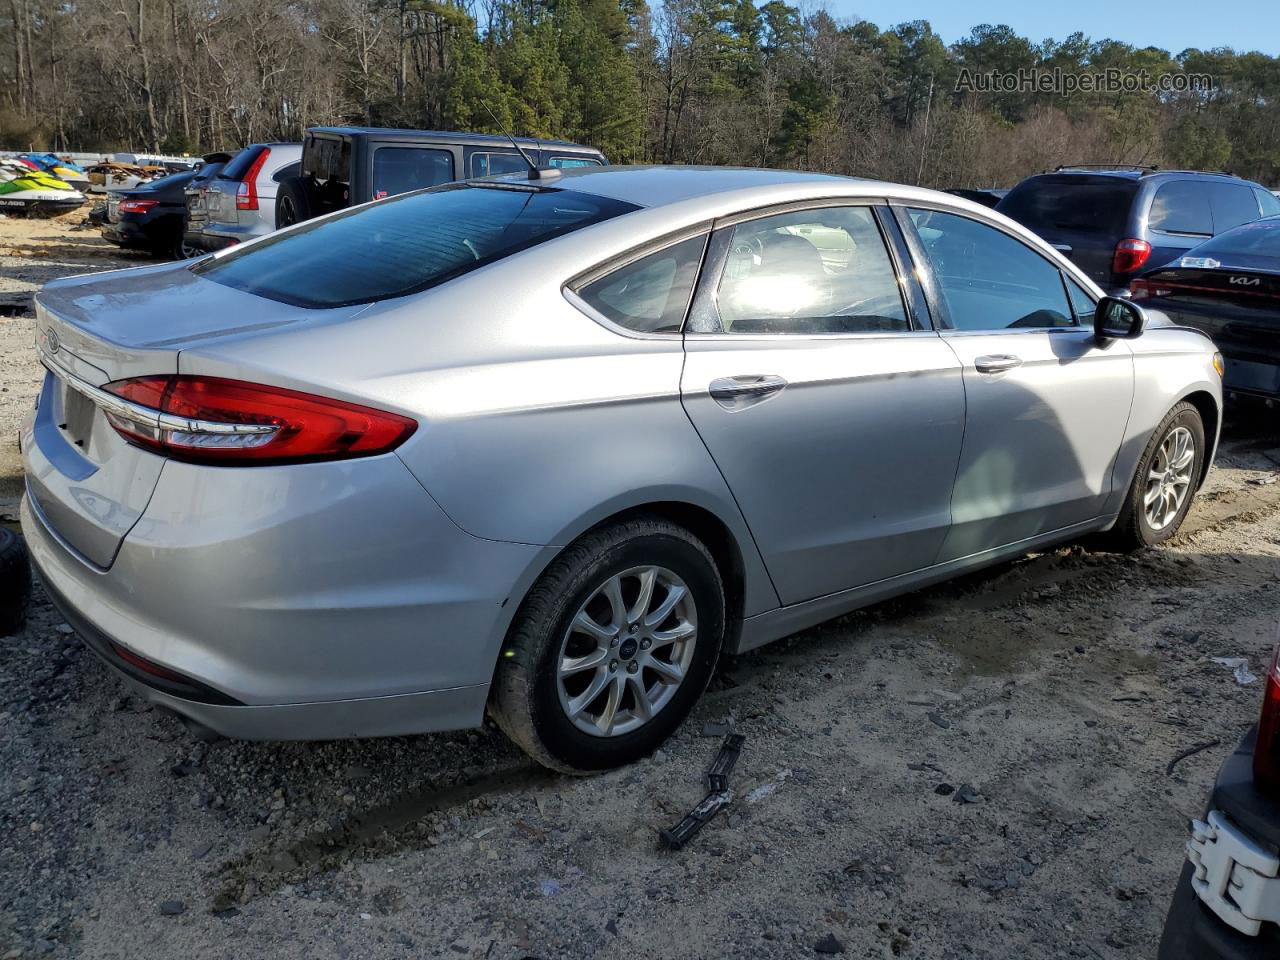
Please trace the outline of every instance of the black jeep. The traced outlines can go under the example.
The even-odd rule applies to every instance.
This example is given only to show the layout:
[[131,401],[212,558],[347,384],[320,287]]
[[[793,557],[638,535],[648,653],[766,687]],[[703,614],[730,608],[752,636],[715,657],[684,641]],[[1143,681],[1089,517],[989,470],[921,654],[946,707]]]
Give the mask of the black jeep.
[[[276,227],[280,228],[340,209],[404,192],[459,180],[500,174],[525,172],[529,167],[509,139],[503,136],[400,129],[338,127],[309,128],[304,139],[300,175],[281,181],[276,197]],[[600,150],[572,143],[521,138],[516,141],[538,167],[553,169],[605,164],[606,160]]]

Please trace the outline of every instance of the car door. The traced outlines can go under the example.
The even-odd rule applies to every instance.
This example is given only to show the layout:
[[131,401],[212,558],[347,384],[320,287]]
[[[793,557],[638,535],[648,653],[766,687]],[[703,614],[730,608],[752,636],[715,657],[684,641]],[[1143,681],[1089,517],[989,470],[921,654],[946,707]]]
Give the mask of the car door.
[[966,412],[964,441],[951,502],[952,524],[938,559],[946,562],[1096,519],[1112,489],[1112,469],[1125,429],[1134,390],[1133,353],[1124,341],[1096,342],[1092,328],[1093,297],[1026,241],[992,224],[955,212],[921,206],[895,208],[925,282],[933,315],[940,320],[941,338],[962,365]]
[[950,524],[949,501],[961,445],[964,402],[959,362],[915,304],[873,204],[829,202],[750,214],[716,223],[685,331],[686,357],[681,389],[685,409],[736,497],[783,603],[794,603],[926,567],[933,563]]

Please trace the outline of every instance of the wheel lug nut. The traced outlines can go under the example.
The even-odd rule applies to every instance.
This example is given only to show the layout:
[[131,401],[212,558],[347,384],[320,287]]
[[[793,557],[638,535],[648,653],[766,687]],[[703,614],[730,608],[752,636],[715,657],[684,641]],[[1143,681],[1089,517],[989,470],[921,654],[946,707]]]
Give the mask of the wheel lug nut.
[[615,660],[611,660],[609,663],[609,672],[616,672],[619,663]]
[[638,664],[634,661],[630,661],[627,666],[627,672],[631,674],[637,673],[638,668]]
[[651,644],[650,640],[646,638],[642,640],[640,645],[642,649],[646,650],[650,648]]

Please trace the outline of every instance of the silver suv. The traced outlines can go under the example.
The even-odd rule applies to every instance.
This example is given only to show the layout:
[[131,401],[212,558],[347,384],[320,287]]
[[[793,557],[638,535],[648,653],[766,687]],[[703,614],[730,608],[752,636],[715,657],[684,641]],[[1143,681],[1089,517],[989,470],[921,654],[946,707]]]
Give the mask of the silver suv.
[[271,233],[276,228],[275,215],[276,191],[281,180],[299,175],[302,150],[301,143],[267,143],[251,145],[238,153],[209,184],[205,196],[207,222],[200,238],[201,245],[208,250],[217,250]]

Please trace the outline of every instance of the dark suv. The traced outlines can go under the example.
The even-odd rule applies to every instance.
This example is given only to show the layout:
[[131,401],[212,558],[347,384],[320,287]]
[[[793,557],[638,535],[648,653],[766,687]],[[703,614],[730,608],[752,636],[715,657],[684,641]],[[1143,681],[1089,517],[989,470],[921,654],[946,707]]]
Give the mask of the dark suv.
[[1154,167],[1126,169],[1112,168],[1058,167],[1054,172],[1032,176],[1020,182],[995,208],[1040,235],[1075,262],[1110,294],[1126,294],[1130,280],[1137,272],[1167,263],[1191,248],[1228,229],[1280,211],[1280,201],[1262,186],[1227,174],[1160,170]]
[[[303,145],[300,176],[281,181],[276,200],[276,226],[282,227],[350,206],[417,189],[470,178],[525,172],[528,166],[506,136],[379,128],[324,127],[307,130]],[[606,160],[600,150],[571,143],[520,138],[518,142],[539,167],[552,169],[604,164]]]

